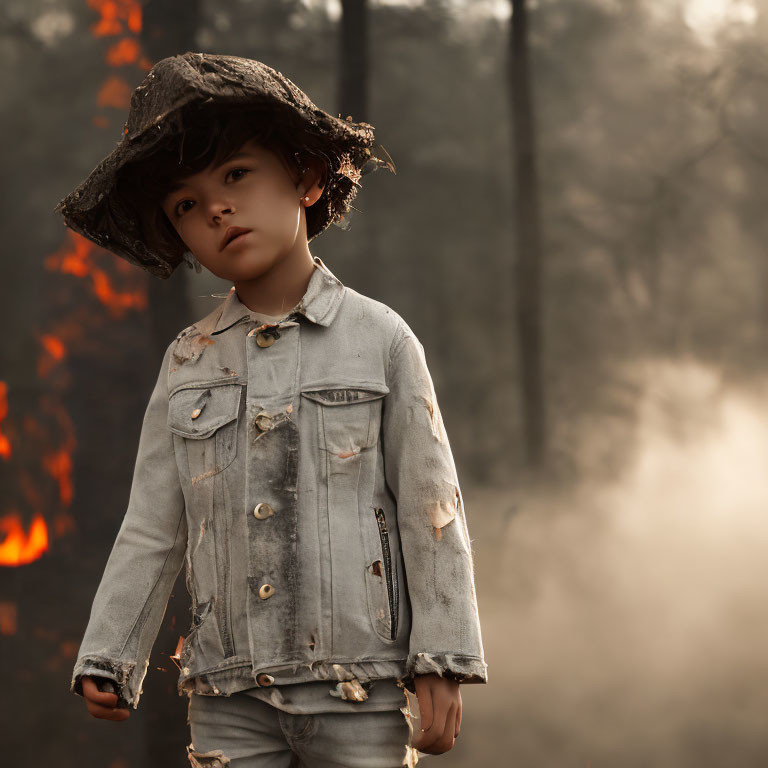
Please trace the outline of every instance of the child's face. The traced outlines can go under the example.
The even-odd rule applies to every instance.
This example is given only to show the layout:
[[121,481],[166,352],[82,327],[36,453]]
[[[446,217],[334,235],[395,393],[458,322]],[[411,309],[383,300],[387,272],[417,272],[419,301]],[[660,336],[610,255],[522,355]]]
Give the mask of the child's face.
[[[162,208],[182,240],[202,265],[219,277],[235,282],[254,279],[294,251],[307,251],[306,223],[302,208],[315,202],[323,188],[317,183],[317,167],[312,167],[301,182],[298,171],[289,171],[281,156],[250,140],[217,169],[211,166],[201,172],[184,179],[178,189],[168,194],[162,202]],[[222,241],[229,227],[241,227],[251,230],[222,248]],[[310,201],[303,202],[304,195],[310,195]]]

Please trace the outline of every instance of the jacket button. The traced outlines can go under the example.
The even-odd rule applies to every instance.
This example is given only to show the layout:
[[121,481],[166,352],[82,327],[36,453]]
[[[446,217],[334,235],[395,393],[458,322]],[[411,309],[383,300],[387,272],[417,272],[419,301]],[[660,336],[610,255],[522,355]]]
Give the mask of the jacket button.
[[274,594],[274,587],[270,584],[265,584],[260,587],[259,591],[259,595],[261,599],[267,599]]
[[274,679],[271,675],[264,673],[258,675],[256,679],[260,686],[270,686],[274,683]]
[[274,510],[269,504],[262,502],[255,507],[253,511],[254,516],[258,519],[266,519],[274,514]]
[[271,346],[275,340],[274,336],[266,334],[259,332],[256,336],[256,342],[258,346],[263,348]]
[[200,414],[202,410],[201,408],[196,408],[192,413],[191,417],[192,419],[196,419]]
[[271,416],[265,413],[259,413],[255,418],[255,422],[258,428],[262,431],[266,431],[270,429],[273,424],[273,420]]

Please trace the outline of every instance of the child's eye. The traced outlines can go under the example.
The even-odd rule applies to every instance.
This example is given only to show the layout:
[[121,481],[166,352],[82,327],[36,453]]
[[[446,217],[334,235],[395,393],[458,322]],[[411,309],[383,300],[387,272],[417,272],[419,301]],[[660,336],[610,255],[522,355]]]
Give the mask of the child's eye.
[[176,210],[176,214],[179,215],[185,211],[183,210],[187,210],[188,209],[183,209],[180,207],[184,205],[184,203],[192,202],[194,201],[188,200],[183,200],[177,204]]
[[[244,174],[248,172],[248,169],[242,168],[233,168],[227,175],[228,178],[231,174],[237,173],[238,171],[242,171]],[[237,178],[241,178],[243,177],[239,177]]]
[[[187,210],[181,207],[186,203],[192,203],[195,201],[187,200],[183,200],[178,203],[175,212],[177,216],[183,214]],[[242,171],[244,175],[249,172],[249,169],[241,168],[235,168],[228,172],[225,178],[229,178],[230,175]],[[242,178],[242,176],[238,176],[235,180]]]

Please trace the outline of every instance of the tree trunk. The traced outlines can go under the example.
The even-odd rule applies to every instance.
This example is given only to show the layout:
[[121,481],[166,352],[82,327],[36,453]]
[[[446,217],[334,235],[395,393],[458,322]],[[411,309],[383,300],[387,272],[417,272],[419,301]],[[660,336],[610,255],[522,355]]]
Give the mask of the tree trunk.
[[[367,0],[342,0],[342,12],[339,22],[337,90],[338,113],[343,119],[350,115],[355,122],[370,122],[368,94],[369,90],[369,9]],[[376,229],[376,217],[371,215],[365,218],[364,229],[359,235],[365,238],[366,259],[364,263],[357,258],[348,263],[348,269],[340,268],[364,293],[380,290],[385,277],[383,273],[379,235]],[[358,205],[353,201],[353,208],[348,215],[353,227]]]
[[342,0],[342,12],[340,21],[338,91],[339,114],[344,118],[351,115],[356,122],[368,121],[367,85],[368,81],[368,7],[367,0]]
[[516,263],[516,291],[524,432],[527,461],[532,468],[542,468],[546,460],[546,432],[541,319],[541,270],[542,254],[539,218],[538,183],[535,158],[535,125],[531,91],[531,78],[529,65],[527,15],[525,0],[511,0],[512,16],[510,25],[509,78],[512,112],[515,191],[515,213],[517,256]]

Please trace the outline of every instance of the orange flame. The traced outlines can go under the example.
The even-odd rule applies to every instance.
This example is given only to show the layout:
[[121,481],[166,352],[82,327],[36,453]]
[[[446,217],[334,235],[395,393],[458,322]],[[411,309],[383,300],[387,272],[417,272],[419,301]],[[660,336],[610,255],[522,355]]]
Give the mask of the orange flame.
[[53,520],[55,537],[61,537],[75,530],[75,521],[73,516],[66,512],[61,512],[55,516]]
[[29,563],[40,557],[42,553],[48,550],[48,529],[42,514],[38,513],[34,517],[30,527],[29,534],[25,534],[22,523],[21,516],[17,513],[10,513],[0,518],[0,531],[4,531],[6,535],[0,546],[0,565],[20,565]]
[[[7,391],[7,383],[4,381],[0,381],[0,425],[7,417],[8,412]],[[1,457],[7,460],[11,457],[11,446],[9,438],[0,432],[0,457]]]
[[73,497],[73,487],[71,478],[72,470],[72,460],[71,453],[65,446],[53,452],[48,454],[43,457],[43,463],[46,469],[49,473],[59,484],[59,492],[61,501],[68,506],[71,502]]
[[44,334],[41,338],[43,344],[47,352],[57,361],[63,359],[66,350],[60,339],[50,334]]
[[97,97],[97,102],[99,106],[114,107],[120,109],[126,109],[130,106],[131,86],[123,79],[116,76],[112,76],[107,78],[102,85]]
[[107,63],[111,66],[115,67],[137,63],[140,52],[140,47],[137,39],[133,38],[124,38],[110,47],[106,54]]
[[[34,455],[39,458],[47,473],[57,482],[60,500],[66,506],[70,505],[73,497],[72,468],[72,458],[76,445],[74,428],[69,414],[57,399],[50,395],[43,395],[35,415],[24,414],[23,421],[24,445],[35,446]],[[26,508],[39,511],[46,509],[48,504],[43,493],[39,478],[22,469],[17,474],[17,483],[21,491]],[[51,419],[55,427],[58,445],[49,447],[52,440],[50,423]]]
[[93,290],[98,299],[116,316],[120,318],[126,309],[144,309],[147,305],[147,296],[144,290],[120,293],[113,288],[110,276],[103,270],[93,264],[92,253],[96,247],[92,242],[70,230],[68,234],[71,241],[71,247],[65,246],[45,259],[45,267],[50,270],[74,275],[78,277],[90,277]]
[[123,34],[125,23],[131,33],[138,34],[142,28],[142,9],[138,0],[88,0],[88,5],[100,14],[100,19],[90,27],[94,37],[99,37]]
[[3,601],[0,604],[0,634],[5,635],[12,635],[16,633],[17,629],[17,607],[15,602]]
[[53,367],[53,366],[64,358],[66,353],[66,348],[61,339],[51,334],[42,334],[40,339],[46,355],[39,358],[38,365],[38,377],[45,378]]
[[[70,242],[44,260],[46,269],[89,280],[92,292],[114,317],[121,317],[127,309],[146,309],[147,301],[145,283],[138,283],[129,264],[118,258],[113,276],[95,264],[94,253],[101,253],[93,242],[69,230]],[[99,18],[90,28],[94,37],[121,37],[108,47],[105,59],[109,67],[134,66],[147,72],[154,65],[142,51],[138,36],[142,29],[142,0],[87,0],[88,6],[98,13]],[[68,507],[73,500],[72,459],[75,442],[74,430],[68,415],[59,403],[46,398],[42,409],[52,413],[65,438],[53,446],[42,421],[30,414],[23,415],[24,435],[46,447],[34,451],[46,472],[56,481],[62,506]],[[41,511],[36,511],[27,534],[17,511],[0,517],[0,534],[4,533],[0,546],[0,565],[22,565],[34,561],[49,549],[49,530]],[[69,381],[66,367],[53,371],[66,358],[71,344],[79,340],[84,324],[74,312],[70,317],[59,319],[55,333],[40,333],[41,354],[38,363],[38,376],[43,378],[55,372],[58,386]],[[123,110],[129,107],[132,88],[124,78],[112,74],[103,82],[97,96],[98,106]],[[38,480],[22,470],[17,477],[25,501],[32,510],[46,508]],[[0,602],[0,633],[11,634],[16,632],[15,604]],[[65,535],[75,528],[75,520],[69,512],[61,510],[51,519],[55,536]],[[6,383],[0,381],[0,427],[8,412]],[[11,443],[7,435],[0,433],[0,457],[11,458]],[[108,127],[111,119],[104,115],[94,115],[91,122],[98,127]],[[136,288],[120,292],[114,286],[114,280]]]
[[59,429],[59,434],[64,435],[58,447],[43,453],[42,464],[50,476],[58,483],[60,500],[64,506],[70,506],[73,496],[72,471],[72,455],[76,446],[74,430],[69,414],[60,404],[52,398],[46,397],[42,403],[42,411],[46,413],[52,413]]

